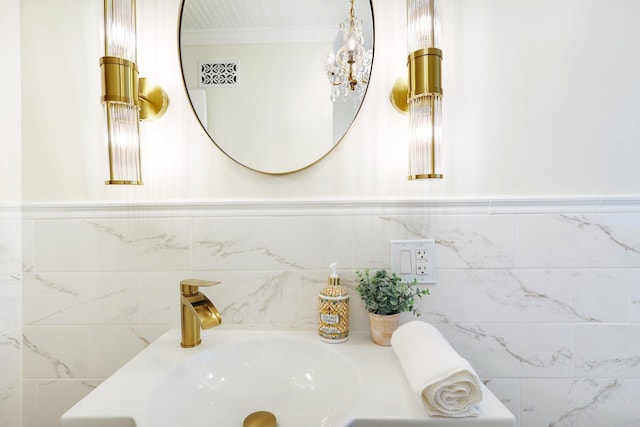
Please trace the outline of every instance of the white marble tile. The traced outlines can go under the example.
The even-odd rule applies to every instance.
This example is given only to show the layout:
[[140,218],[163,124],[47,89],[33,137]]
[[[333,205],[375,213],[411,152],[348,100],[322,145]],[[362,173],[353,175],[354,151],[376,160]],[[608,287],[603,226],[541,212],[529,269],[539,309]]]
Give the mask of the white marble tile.
[[214,304],[222,315],[223,324],[233,325],[254,326],[277,326],[288,328],[294,326],[300,289],[300,277],[298,272],[286,271],[247,271],[239,272],[220,271],[216,272],[202,273],[222,283],[218,285],[200,289]]
[[37,382],[38,396],[37,410],[38,414],[38,427],[59,427],[59,420],[62,415],[76,403],[99,385],[99,381],[91,380],[53,380],[49,381],[41,381]]
[[430,296],[425,297],[424,301],[428,301],[433,298],[442,297],[448,297],[461,298],[464,291],[464,274],[466,270],[457,270],[439,269],[437,273],[437,283],[424,285],[430,290]]
[[538,427],[542,426],[565,427],[631,427],[640,425],[640,411],[638,407],[638,397],[640,393],[640,379],[522,379],[521,388],[522,411],[520,419],[520,427]]
[[22,272],[26,272],[33,271],[35,266],[35,221],[33,220],[23,219],[22,224],[22,243]]
[[[88,386],[77,378],[108,376],[166,328],[179,326],[179,281],[190,277],[223,281],[219,286],[203,289],[222,313],[224,326],[247,328],[311,329],[317,328],[317,294],[326,284],[329,263],[337,260],[343,283],[351,295],[351,330],[369,330],[366,311],[355,290],[355,269],[389,268],[389,239],[437,239],[438,283],[428,286],[432,294],[419,301],[423,320],[436,324],[458,352],[469,360],[493,391],[517,417],[522,406],[521,427],[538,427],[543,425],[617,427],[640,425],[631,410],[636,408],[625,399],[640,394],[640,346],[640,264],[640,214],[476,214],[392,215],[368,214],[256,216],[197,218],[186,212],[184,217],[163,218],[26,220],[22,221],[22,250],[24,277],[24,334],[24,427],[52,426],[66,405],[84,395]],[[0,334],[2,325],[6,306],[0,277]],[[0,384],[10,370],[0,369]],[[630,321],[637,325],[606,324]]]
[[19,327],[21,324],[21,311],[22,293],[20,283],[20,278],[15,276],[0,276],[0,333]]
[[436,324],[438,328],[458,352],[469,361],[480,376],[486,378],[556,377],[571,377],[574,371],[573,364],[574,353],[573,348],[573,330],[571,325],[563,324]]
[[310,216],[290,217],[275,217],[206,218],[193,220],[193,269],[198,270],[225,270],[238,271],[322,269],[327,268],[334,261],[338,263],[339,268],[346,268],[352,265],[352,247],[353,243],[352,218],[348,216],[334,216],[326,217]]
[[23,285],[24,291],[23,316],[25,325],[80,325],[90,323],[116,323],[121,324],[140,323],[140,291],[139,278],[133,273],[25,273]]
[[374,268],[389,265],[389,240],[436,239],[436,258],[438,269],[483,268],[509,268],[515,266],[515,217],[511,215],[448,215],[400,216],[370,217],[357,218],[354,223],[355,247],[363,250],[354,254],[355,266]]
[[166,331],[167,327],[155,326],[113,326],[111,327],[90,327],[88,333],[88,377],[95,378],[107,378]]
[[22,427],[38,427],[38,381],[26,379],[22,381]]
[[417,301],[416,306],[422,314],[419,319],[431,323],[450,323],[461,322],[465,320],[463,301],[463,284],[464,270],[439,270],[437,274],[437,283],[423,286],[430,290],[430,295],[425,296]]
[[0,335],[0,359],[1,363],[0,368],[0,389],[3,389],[13,385],[19,383],[21,370],[21,352],[20,333],[18,328]]
[[640,323],[640,270],[631,270],[629,273],[629,293],[630,297],[629,304],[629,318],[630,322]]
[[21,268],[21,230],[20,232],[21,223],[19,219],[0,219],[0,276],[15,274],[19,272]]
[[520,407],[520,380],[516,379],[483,379],[484,383],[490,390],[507,408],[515,417],[517,425],[519,425]]
[[[137,279],[139,280],[141,293],[140,310],[140,318],[142,324],[158,324],[176,328],[180,326],[180,281],[192,278],[213,281],[220,281],[218,272],[207,272],[171,271],[173,272],[150,273],[138,274]],[[225,282],[220,285],[226,285]]]
[[166,219],[131,219],[61,220],[38,221],[35,225],[35,271],[41,272],[92,271],[163,271],[175,269],[190,269],[190,220],[186,219],[168,218]]
[[525,270],[470,270],[465,273],[464,284],[464,319],[468,322],[623,322],[627,320],[628,295],[627,272],[619,269],[605,270],[582,269],[576,270],[539,270],[527,269]]
[[415,306],[422,314],[417,319],[432,323],[454,323],[462,321],[464,316],[463,300],[459,297],[434,295],[436,296],[426,296],[417,302]]
[[542,268],[546,267],[563,268],[581,267],[585,268],[636,267],[640,266],[640,214],[629,213],[591,214],[573,214],[519,215],[517,221],[517,267]]
[[86,327],[74,327],[52,326],[43,327],[35,326],[28,326],[23,329],[23,374],[26,379],[75,378],[87,376],[87,360],[88,344]]
[[640,324],[616,325],[576,325],[575,330],[576,354],[575,352],[576,375],[583,377],[617,377],[621,378],[640,377]]
[[15,384],[5,388],[0,388],[0,427],[27,427],[22,425],[22,388],[20,384]]

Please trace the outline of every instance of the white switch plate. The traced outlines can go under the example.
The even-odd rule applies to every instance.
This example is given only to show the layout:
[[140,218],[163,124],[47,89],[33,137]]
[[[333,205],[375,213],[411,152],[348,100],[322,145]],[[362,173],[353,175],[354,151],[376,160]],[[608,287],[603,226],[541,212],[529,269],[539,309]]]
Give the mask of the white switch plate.
[[[407,282],[411,282],[415,279],[420,283],[436,283],[436,249],[435,240],[431,239],[423,240],[391,240],[391,271],[401,277],[402,281]],[[410,254],[407,258],[407,250]]]

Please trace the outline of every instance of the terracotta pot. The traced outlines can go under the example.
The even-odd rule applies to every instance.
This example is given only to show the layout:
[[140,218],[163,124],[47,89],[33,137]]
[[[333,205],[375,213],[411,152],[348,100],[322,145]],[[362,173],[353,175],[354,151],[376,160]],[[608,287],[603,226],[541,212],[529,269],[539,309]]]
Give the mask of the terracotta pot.
[[391,337],[393,333],[399,326],[399,313],[391,315],[380,315],[369,312],[369,323],[371,336],[374,343],[383,346],[389,346]]

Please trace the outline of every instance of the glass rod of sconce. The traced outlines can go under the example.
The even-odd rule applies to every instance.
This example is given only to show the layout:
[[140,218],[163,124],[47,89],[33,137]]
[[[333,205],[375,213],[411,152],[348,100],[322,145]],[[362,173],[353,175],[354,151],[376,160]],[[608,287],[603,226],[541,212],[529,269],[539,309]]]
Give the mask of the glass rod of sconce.
[[340,97],[344,102],[353,93],[362,101],[369,80],[373,54],[372,50],[366,50],[362,19],[356,18],[354,8],[354,0],[350,0],[350,7],[349,16],[340,26],[340,31],[343,36],[342,44],[336,53],[331,52],[326,59],[325,70],[331,86],[331,99],[334,103]]
[[442,91],[441,70],[442,52],[440,48],[440,25],[438,0],[407,0],[407,12],[408,76],[399,78],[395,83],[391,95],[391,102],[398,110],[409,113],[409,179],[439,179],[444,177],[441,171],[442,115]]
[[104,0],[104,44],[105,56],[100,59],[102,86],[102,94],[101,99],[104,109],[106,127],[105,132],[105,143],[108,156],[108,179],[105,184],[142,185],[139,124],[139,120],[151,120],[162,116],[168,107],[168,96],[161,87],[150,84],[147,79],[138,77],[136,27],[136,0]]

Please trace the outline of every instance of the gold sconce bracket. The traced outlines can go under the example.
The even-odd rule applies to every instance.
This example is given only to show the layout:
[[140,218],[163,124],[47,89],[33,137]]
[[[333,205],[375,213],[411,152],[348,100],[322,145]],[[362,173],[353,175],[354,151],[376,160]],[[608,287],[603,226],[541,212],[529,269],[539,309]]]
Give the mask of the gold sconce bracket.
[[407,76],[401,76],[396,79],[393,85],[390,95],[390,99],[391,103],[398,112],[403,113],[408,113],[409,108],[408,101],[408,92],[409,94],[408,80]]
[[168,95],[161,87],[152,83],[146,78],[139,78],[136,63],[117,57],[101,57],[100,61],[103,92],[101,102],[115,102],[140,106],[140,121],[153,120],[161,117],[167,110],[169,103]]
[[427,174],[423,174],[411,175],[407,177],[409,181],[413,180],[434,179],[443,179],[443,174],[431,173]]
[[163,88],[150,82],[148,78],[139,78],[139,85],[140,117],[141,121],[154,120],[163,116],[167,109],[169,104],[169,99],[167,94],[163,89]]

